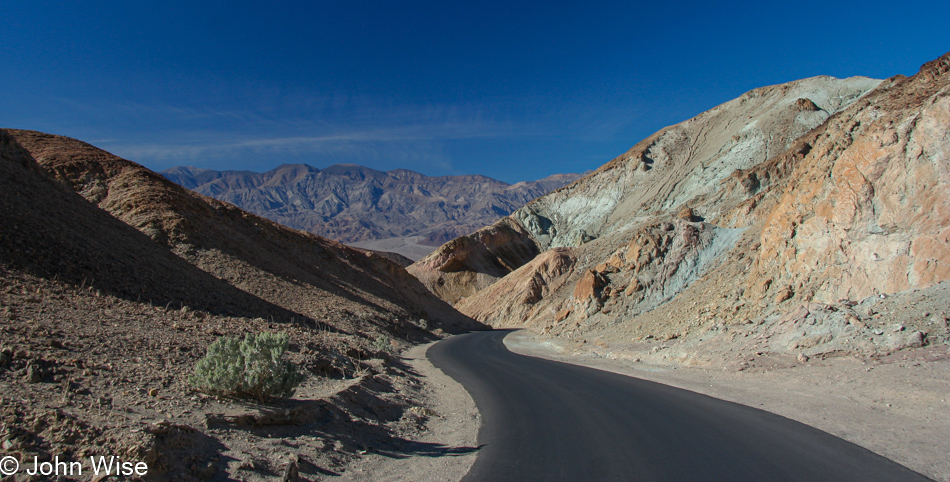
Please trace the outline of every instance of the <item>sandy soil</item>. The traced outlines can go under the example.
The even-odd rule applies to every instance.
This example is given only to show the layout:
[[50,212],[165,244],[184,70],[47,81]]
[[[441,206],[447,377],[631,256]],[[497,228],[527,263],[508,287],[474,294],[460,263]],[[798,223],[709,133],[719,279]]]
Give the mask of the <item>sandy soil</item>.
[[347,470],[339,480],[371,481],[438,480],[445,481],[460,480],[469,470],[477,455],[477,434],[480,424],[480,416],[473,400],[466,390],[457,382],[432,365],[424,355],[431,344],[414,346],[401,358],[426,385],[422,390],[423,402],[419,407],[428,418],[425,433],[415,442],[429,446],[429,450],[422,450],[400,456],[384,455],[372,453],[365,455],[358,464]]
[[424,238],[421,236],[409,236],[403,237],[390,238],[379,240],[372,240],[348,243],[347,244],[354,247],[379,251],[386,251],[400,254],[414,261],[421,259],[436,249],[438,246],[429,246],[418,243]]
[[937,480],[950,482],[950,439],[946,436],[950,431],[950,347],[939,345],[902,351],[874,361],[848,357],[815,360],[801,365],[774,367],[753,367],[742,371],[660,366],[625,360],[605,358],[574,350],[568,343],[547,340],[539,341],[532,332],[522,330],[511,334],[504,339],[508,348],[517,353],[587,366],[658,382],[772,412],[810,425],[862,446]]

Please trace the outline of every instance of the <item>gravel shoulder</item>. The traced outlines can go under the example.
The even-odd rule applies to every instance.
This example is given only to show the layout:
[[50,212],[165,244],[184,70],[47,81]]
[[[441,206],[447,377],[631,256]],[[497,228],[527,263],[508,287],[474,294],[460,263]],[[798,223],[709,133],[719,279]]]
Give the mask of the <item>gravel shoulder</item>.
[[428,448],[403,457],[395,457],[371,453],[364,455],[358,464],[346,470],[338,480],[369,481],[437,480],[445,481],[459,480],[467,474],[477,455],[477,436],[480,425],[480,416],[475,404],[468,392],[457,382],[432,365],[425,356],[430,344],[416,346],[407,351],[401,358],[418,376],[424,383],[422,404],[409,410],[417,409],[427,416],[426,431],[415,442]]
[[658,366],[629,360],[603,358],[575,348],[571,344],[557,340],[540,340],[531,332],[522,329],[505,337],[506,346],[513,352],[610,371],[662,383],[768,411],[812,426],[862,446],[936,480],[950,481],[950,440],[946,436],[950,431],[950,351],[945,344],[897,352],[885,358],[866,360],[850,357],[830,358],[793,366],[757,367],[740,371],[687,367]]

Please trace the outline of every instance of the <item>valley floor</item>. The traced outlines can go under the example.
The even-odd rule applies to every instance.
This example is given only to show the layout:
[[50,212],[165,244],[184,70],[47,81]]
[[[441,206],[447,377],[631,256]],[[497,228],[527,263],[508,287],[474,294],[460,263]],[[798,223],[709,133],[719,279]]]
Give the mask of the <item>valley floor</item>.
[[370,250],[396,253],[406,257],[413,261],[419,260],[434,251],[438,247],[421,244],[422,236],[409,236],[405,237],[401,237],[346,243],[353,247]]
[[899,351],[886,357],[871,359],[848,357],[813,359],[806,363],[780,363],[746,364],[740,368],[706,368],[655,365],[639,362],[633,354],[614,353],[607,356],[581,344],[550,338],[541,339],[529,331],[521,330],[506,336],[505,342],[509,349],[517,353],[587,366],[666,384],[768,411],[812,426],[867,448],[936,480],[950,481],[950,440],[945,435],[950,432],[950,347],[943,344]]

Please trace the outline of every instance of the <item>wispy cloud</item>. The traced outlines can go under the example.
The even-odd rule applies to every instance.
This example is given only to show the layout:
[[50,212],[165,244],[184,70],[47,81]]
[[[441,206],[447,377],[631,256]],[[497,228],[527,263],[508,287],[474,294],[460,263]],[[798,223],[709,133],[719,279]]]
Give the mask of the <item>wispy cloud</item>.
[[[573,138],[583,140],[613,136],[628,120],[621,113],[600,119],[592,116],[589,106],[560,106],[545,113],[543,105],[498,104],[456,105],[402,105],[392,101],[337,95],[325,97],[287,96],[280,98],[255,99],[224,105],[211,103],[115,102],[88,100],[46,99],[46,109],[68,113],[64,118],[76,119],[76,125],[52,126],[51,131],[74,135],[121,156],[158,170],[184,164],[217,169],[267,170],[282,162],[304,162],[319,166],[349,162],[382,169],[403,167],[435,174],[452,174],[458,170],[488,172],[489,166],[482,163],[517,155],[504,153],[505,146],[523,148],[534,141],[541,144]],[[467,152],[470,146],[479,153]]]
[[130,104],[113,106],[93,105],[74,105],[76,109],[109,110],[114,116],[128,118],[130,123],[148,122],[154,128],[130,132],[123,140],[102,140],[98,145],[122,156],[159,169],[183,163],[210,167],[227,163],[265,169],[277,162],[307,162],[318,164],[349,162],[377,165],[384,168],[399,167],[433,168],[439,172],[452,171],[453,159],[446,153],[445,144],[457,141],[505,139],[539,135],[545,130],[525,123],[484,113],[485,109],[476,108],[464,110],[451,106],[381,106],[362,100],[351,100],[343,102],[308,102],[306,110],[298,107],[280,112],[225,110],[212,108]]
[[[309,160],[316,163],[385,161],[394,162],[406,162],[418,166],[431,166],[443,171],[451,170],[452,164],[443,148],[443,143],[457,140],[498,138],[516,136],[518,131],[505,124],[451,121],[447,122],[412,123],[400,126],[333,127],[292,123],[264,131],[253,130],[245,135],[223,131],[180,132],[175,135],[162,135],[160,139],[136,139],[101,142],[102,146],[124,157],[150,164],[162,165],[204,163],[226,160],[246,160],[252,158],[264,160],[282,159]],[[282,135],[283,131],[329,131],[310,135]]]

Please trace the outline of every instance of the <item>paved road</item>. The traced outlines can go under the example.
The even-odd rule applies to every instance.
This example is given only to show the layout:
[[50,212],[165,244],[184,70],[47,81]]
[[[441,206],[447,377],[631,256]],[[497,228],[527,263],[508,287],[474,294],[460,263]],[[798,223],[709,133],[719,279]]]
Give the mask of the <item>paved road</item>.
[[473,397],[484,420],[477,439],[482,448],[465,481],[537,480],[552,481],[615,480],[642,481],[913,481],[929,479],[870,451],[806,425],[767,412],[680,389],[604,371],[509,353],[502,341],[508,330],[463,334],[433,345],[426,354],[434,364],[466,387]]

